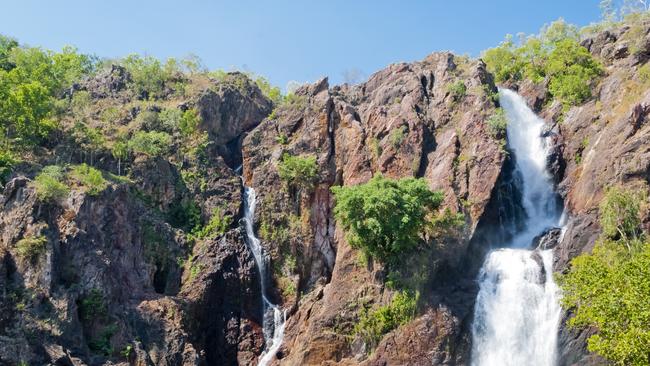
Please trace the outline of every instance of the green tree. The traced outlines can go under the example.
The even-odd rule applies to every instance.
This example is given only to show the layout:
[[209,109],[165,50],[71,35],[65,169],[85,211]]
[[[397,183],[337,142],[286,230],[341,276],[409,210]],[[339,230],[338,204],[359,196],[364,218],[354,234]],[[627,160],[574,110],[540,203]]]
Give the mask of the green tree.
[[143,57],[133,53],[122,60],[122,64],[130,74],[132,81],[129,87],[138,98],[144,99],[157,98],[162,97],[166,84],[175,74],[179,73],[178,64],[174,59],[171,59],[163,66],[160,61],[154,57],[148,56]]
[[11,70],[15,65],[9,60],[9,56],[12,49],[18,47],[18,42],[14,39],[0,34],[0,69],[7,71]]
[[367,183],[354,186],[340,187],[331,187],[336,199],[334,214],[338,223],[346,230],[346,237],[351,246],[362,249],[365,253],[384,262],[393,263],[397,261],[401,255],[412,250],[421,243],[425,232],[430,229],[434,214],[442,202],[443,195],[440,191],[434,192],[429,189],[425,180],[413,178],[404,178],[397,180],[388,179],[378,174]]
[[185,111],[180,119],[179,124],[179,128],[182,134],[186,136],[189,136],[195,133],[197,130],[201,120],[199,114],[197,110],[192,108]]
[[549,85],[549,90],[552,95],[560,100],[566,105],[575,105],[583,102],[591,96],[591,81],[602,72],[601,66],[591,55],[587,49],[583,47],[576,41],[572,39],[566,39],[558,42],[552,52],[550,53],[546,67],[546,73],[551,79]]
[[524,64],[520,58],[515,52],[516,48],[511,35],[507,35],[505,40],[497,47],[483,51],[482,58],[486,64],[488,69],[495,77],[495,81],[498,83],[504,82],[510,80],[519,80],[521,77]]
[[121,165],[122,161],[128,158],[128,154],[129,150],[126,141],[122,138],[118,138],[114,143],[111,149],[112,156],[117,160],[117,171],[118,175],[121,175]]
[[582,328],[589,327],[597,331],[588,340],[588,349],[608,359],[617,365],[648,365],[650,359],[650,293],[650,243],[640,230],[641,204],[646,194],[621,189],[617,187],[609,189],[600,205],[599,212],[603,234],[596,244],[591,254],[583,254],[571,260],[571,269],[564,275],[558,277],[563,291],[562,305],[573,312],[574,317],[569,320],[568,325],[573,328]]
[[172,138],[168,133],[156,131],[144,132],[146,131],[137,131],[128,143],[129,150],[138,153],[146,155],[151,157],[162,156],[169,152],[172,142]]
[[318,167],[316,163],[316,157],[312,156],[293,156],[287,153],[284,153],[278,167],[278,172],[281,179],[291,186],[294,186],[300,189],[311,189],[316,181],[318,173]]

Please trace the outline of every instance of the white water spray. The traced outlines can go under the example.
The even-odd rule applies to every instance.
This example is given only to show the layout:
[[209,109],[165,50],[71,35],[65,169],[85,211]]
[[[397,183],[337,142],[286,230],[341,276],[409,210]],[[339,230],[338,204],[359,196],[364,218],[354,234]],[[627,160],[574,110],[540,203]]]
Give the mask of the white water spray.
[[[472,366],[553,366],[556,362],[557,334],[560,317],[559,290],[552,277],[553,250],[498,249],[489,253],[480,271],[479,278],[480,285],[476,303],[472,331],[473,340]],[[501,89],[500,94],[500,104],[504,108],[508,122],[507,132],[509,147],[515,158],[515,173],[521,176],[522,205],[526,213],[525,228],[508,243],[493,243],[497,246],[515,248],[529,248],[534,237],[559,224],[561,216],[550,175],[546,169],[547,150],[543,136],[544,121],[535,115],[528,107],[523,99],[513,91]]]
[[266,366],[276,354],[280,347],[283,339],[286,319],[286,311],[281,310],[278,306],[270,302],[266,296],[266,285],[267,281],[266,270],[266,263],[262,248],[259,240],[255,235],[253,226],[256,203],[256,194],[254,189],[249,187],[245,187],[244,223],[249,247],[254,256],[257,266],[259,272],[263,304],[263,331],[266,344],[266,348],[260,357],[258,362],[258,366]]

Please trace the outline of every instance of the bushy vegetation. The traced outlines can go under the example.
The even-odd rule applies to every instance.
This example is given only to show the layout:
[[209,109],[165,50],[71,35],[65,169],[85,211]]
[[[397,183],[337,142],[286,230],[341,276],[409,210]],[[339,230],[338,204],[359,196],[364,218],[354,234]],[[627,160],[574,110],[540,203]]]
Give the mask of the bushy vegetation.
[[599,205],[600,222],[603,234],[606,238],[616,240],[621,240],[625,242],[639,238],[642,233],[640,229],[641,221],[640,215],[641,209],[641,205],[645,198],[642,194],[625,190],[619,187],[612,187],[607,190],[604,198]]
[[591,254],[582,254],[572,260],[570,271],[559,278],[563,293],[562,304],[573,312],[574,316],[567,324],[575,329],[587,327],[595,329],[597,333],[588,338],[588,349],[618,365],[647,365],[650,358],[650,302],[650,242],[640,229],[640,215],[645,208],[640,205],[645,201],[645,195],[619,188],[610,188],[600,206],[600,219],[603,233]]
[[316,181],[318,173],[318,168],[315,156],[293,156],[287,153],[285,153],[278,165],[278,173],[281,179],[290,185],[302,189],[311,189]]
[[47,238],[43,235],[37,236],[30,235],[19,240],[16,244],[16,252],[19,257],[25,260],[32,262],[45,252],[47,242]]
[[108,310],[104,300],[104,297],[101,292],[97,289],[93,289],[79,300],[78,305],[78,310],[79,316],[82,320],[87,321],[91,321],[96,319],[105,317],[108,313]]
[[506,134],[507,126],[507,120],[505,112],[502,108],[498,108],[487,120],[488,131],[492,137],[496,139],[500,139],[505,138]]
[[197,226],[193,231],[193,233],[196,237],[200,239],[222,235],[229,229],[233,221],[232,216],[224,214],[222,209],[215,209],[212,213],[210,219],[206,225],[202,227]]
[[467,92],[467,88],[465,84],[462,80],[459,80],[453,83],[452,83],[447,86],[447,90],[455,101],[457,101],[461,99],[465,96]]
[[539,35],[526,37],[522,36],[518,43],[514,42],[512,36],[508,36],[498,47],[485,51],[482,56],[490,72],[494,73],[496,82],[516,81],[527,78],[539,83],[545,79],[549,79],[549,93],[566,107],[579,104],[591,97],[591,85],[602,72],[602,67],[578,41],[579,30],[561,19],[543,28]]
[[407,130],[407,126],[401,126],[397,128],[392,130],[389,136],[389,138],[390,142],[395,149],[399,149],[403,142],[406,137]]
[[4,150],[0,149],[0,186],[5,184],[14,166],[18,162],[18,158],[15,154],[8,150]]
[[412,320],[415,316],[419,294],[414,294],[404,291],[396,293],[390,303],[375,309],[364,309],[358,322],[354,328],[354,333],[358,335],[371,347],[376,346],[385,334]]
[[64,199],[69,194],[69,188],[64,182],[65,175],[62,167],[54,165],[43,168],[42,170],[36,177],[33,183],[38,199],[44,202],[49,202]]
[[61,92],[79,78],[92,72],[96,64],[94,58],[80,54],[73,47],[65,47],[61,52],[57,53],[36,48],[20,46],[16,41],[0,35],[0,135],[14,148],[31,147],[43,141],[57,126],[54,116],[54,101]]
[[151,131],[147,132],[138,130],[128,142],[128,149],[137,154],[142,154],[153,157],[163,156],[169,152],[172,141],[172,137],[168,133],[159,131]]
[[131,76],[132,82],[128,85],[136,97],[143,99],[152,99],[164,97],[165,89],[173,78],[180,76],[180,66],[175,59],[168,59],[166,63],[162,64],[159,60],[151,56],[141,56],[136,54],[132,54],[123,59],[121,62]]
[[336,199],[334,214],[338,222],[346,230],[346,237],[351,246],[363,250],[366,254],[383,262],[394,263],[402,256],[417,247],[422,241],[423,235],[431,226],[434,216],[442,201],[443,197],[442,192],[434,192],[429,189],[425,180],[412,178],[404,178],[397,180],[388,179],[378,174],[367,183],[354,186],[340,187],[331,187]]
[[85,164],[80,164],[82,165],[73,166],[69,175],[76,180],[81,183],[84,188],[85,186],[86,192],[90,195],[97,195],[103,191],[108,185],[108,183],[99,170]]

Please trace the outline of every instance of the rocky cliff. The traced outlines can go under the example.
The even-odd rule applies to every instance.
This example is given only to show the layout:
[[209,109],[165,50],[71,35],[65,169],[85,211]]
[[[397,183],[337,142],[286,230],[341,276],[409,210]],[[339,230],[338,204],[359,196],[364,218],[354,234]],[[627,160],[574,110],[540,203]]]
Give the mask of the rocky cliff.
[[[105,364],[161,365],[253,365],[264,348],[259,278],[241,226],[243,185],[254,187],[258,195],[255,227],[270,261],[273,283],[272,300],[288,310],[285,338],[273,365],[399,365],[467,365],[472,342],[469,331],[477,288],[474,280],[488,245],[489,226],[498,223],[512,165],[505,138],[487,123],[498,107],[497,88],[483,62],[445,52],[431,54],[420,62],[393,64],[358,85],[330,86],[326,78],[302,87],[287,101],[279,105],[265,96],[247,76],[235,72],[219,79],[193,76],[184,95],[168,91],[157,103],[146,103],[125,89],[131,75],[116,65],[74,86],[68,94],[89,93],[93,107],[87,117],[94,125],[123,130],[155,130],[145,113],[171,107],[197,111],[205,138],[183,143],[175,135],[168,156],[136,155],[122,162],[106,151],[97,152],[91,163],[105,172],[109,184],[97,194],[71,182],[69,195],[56,202],[43,202],[37,195],[32,180],[45,164],[86,162],[76,142],[58,137],[41,153],[14,170],[0,198],[0,364],[100,365]],[[546,242],[556,247],[556,270],[564,271],[572,257],[591,249],[598,234],[597,207],[605,187],[615,183],[646,188],[650,182],[649,76],[642,69],[650,57],[650,25],[642,24],[641,29],[626,27],[607,30],[585,38],[581,43],[605,65],[605,75],[598,80],[591,100],[566,110],[548,96],[547,84],[526,81],[513,85],[546,120],[554,145],[549,164],[565,203],[568,223],[564,234]],[[416,318],[388,333],[372,347],[352,331],[363,310],[388,304],[396,291],[386,284],[388,272],[379,263],[360,260],[359,251],[350,247],[333,217],[332,186],[364,183],[377,173],[393,178],[412,176],[424,178],[431,189],[444,192],[444,207],[465,217],[464,228],[437,241],[435,248],[425,249],[409,259],[407,274],[420,279],[421,296]],[[315,157],[318,171],[310,185],[292,185],[281,179],[277,169],[286,155]],[[562,365],[603,363],[585,351],[586,332],[573,333],[563,329],[561,339]],[[45,237],[38,252],[25,255],[18,243]],[[190,220],[220,227],[203,235],[191,231]],[[117,118],[104,119],[107,110],[118,110]],[[128,171],[128,178],[118,176],[123,168]]]

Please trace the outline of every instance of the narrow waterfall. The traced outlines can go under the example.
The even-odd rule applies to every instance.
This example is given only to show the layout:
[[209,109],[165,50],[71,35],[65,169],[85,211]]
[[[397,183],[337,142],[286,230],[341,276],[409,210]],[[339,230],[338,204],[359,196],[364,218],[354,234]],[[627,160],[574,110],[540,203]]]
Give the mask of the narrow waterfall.
[[515,161],[514,171],[517,188],[521,195],[521,205],[525,211],[524,225],[509,242],[492,244],[495,249],[488,254],[479,274],[479,291],[476,302],[472,330],[473,345],[472,350],[472,366],[553,366],[556,362],[557,335],[560,317],[559,290],[553,279],[553,250],[529,250],[535,237],[560,224],[561,212],[560,200],[553,188],[551,177],[546,168],[548,152],[543,135],[544,121],[530,110],[523,99],[513,91],[500,88],[499,99],[508,121],[507,133],[509,150]]
[[260,241],[256,236],[254,232],[254,214],[256,206],[256,194],[254,189],[250,187],[245,187],[244,216],[244,221],[248,245],[254,257],[259,273],[261,288],[263,316],[263,328],[264,338],[266,343],[265,350],[260,357],[258,362],[258,366],[266,366],[272,359],[280,348],[283,339],[286,319],[286,310],[284,311],[278,306],[269,301],[266,295],[267,282],[269,281],[267,274],[267,264]]

